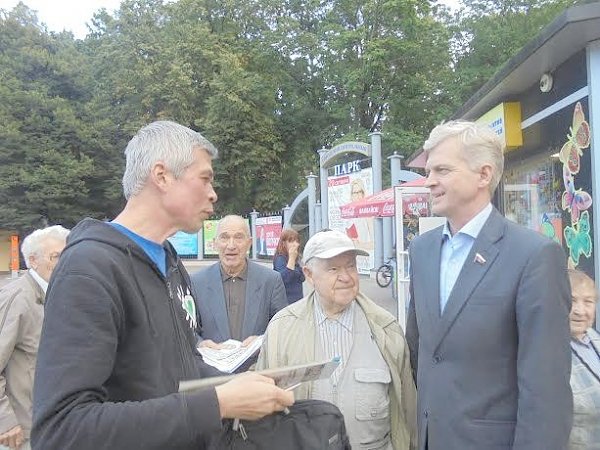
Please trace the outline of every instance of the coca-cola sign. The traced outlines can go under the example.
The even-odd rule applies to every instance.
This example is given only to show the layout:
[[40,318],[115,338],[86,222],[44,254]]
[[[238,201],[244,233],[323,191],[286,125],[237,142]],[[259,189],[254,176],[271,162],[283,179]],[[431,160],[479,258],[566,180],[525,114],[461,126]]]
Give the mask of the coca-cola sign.
[[394,214],[395,208],[393,203],[386,203],[383,208],[382,215],[383,216],[393,216]]
[[341,207],[341,214],[342,218],[350,218],[354,217],[355,212],[355,208],[354,207],[350,207],[345,206]]

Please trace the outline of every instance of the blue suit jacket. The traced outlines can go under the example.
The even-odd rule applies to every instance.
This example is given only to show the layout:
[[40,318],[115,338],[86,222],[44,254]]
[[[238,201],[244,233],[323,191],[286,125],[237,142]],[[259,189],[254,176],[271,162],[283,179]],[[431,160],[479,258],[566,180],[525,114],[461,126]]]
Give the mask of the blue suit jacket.
[[[287,306],[286,292],[281,277],[277,272],[253,262],[248,261],[244,318],[242,330],[242,340],[251,335],[263,335],[270,320],[280,309]],[[199,333],[202,339],[210,339],[216,342],[223,342],[231,337],[219,261],[217,263],[192,275],[191,277],[193,293],[196,301],[197,311],[202,328]]]
[[474,243],[443,311],[440,315],[440,255],[442,243],[442,227],[437,228],[413,240],[410,248],[411,296],[406,335],[410,349],[413,369],[417,369],[419,449],[424,450],[427,437],[429,450],[565,450],[570,431],[572,416],[572,397],[569,383],[570,363],[570,335],[568,319],[571,301],[565,254],[557,244],[539,234],[510,222],[494,209]]

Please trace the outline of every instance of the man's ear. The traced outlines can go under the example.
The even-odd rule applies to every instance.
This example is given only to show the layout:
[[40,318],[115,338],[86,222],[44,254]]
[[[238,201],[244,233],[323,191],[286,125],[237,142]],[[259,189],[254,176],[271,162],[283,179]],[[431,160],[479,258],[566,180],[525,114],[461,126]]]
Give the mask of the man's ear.
[[158,189],[163,190],[167,187],[172,177],[172,175],[166,166],[164,162],[158,160],[152,167],[150,173],[150,177],[153,183]]
[[490,185],[492,181],[493,173],[493,169],[491,165],[489,164],[484,164],[480,169],[479,173],[480,175],[480,183],[481,187],[486,187]]
[[303,266],[302,269],[304,275],[307,282],[308,281],[311,285],[313,284],[312,279],[312,273],[308,266]]
[[38,266],[39,266],[38,261],[38,259],[35,254],[31,254],[28,259],[29,265],[32,269],[37,270]]

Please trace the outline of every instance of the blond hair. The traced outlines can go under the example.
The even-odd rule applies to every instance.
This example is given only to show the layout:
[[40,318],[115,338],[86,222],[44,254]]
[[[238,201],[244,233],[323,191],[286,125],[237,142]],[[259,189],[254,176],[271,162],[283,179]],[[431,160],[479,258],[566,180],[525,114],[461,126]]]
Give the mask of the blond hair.
[[504,144],[498,135],[488,126],[466,121],[450,121],[437,126],[432,130],[428,138],[423,145],[423,149],[426,153],[430,152],[442,142],[450,138],[456,138],[462,145],[462,149],[464,157],[470,168],[474,170],[478,170],[483,166],[489,164],[492,168],[492,175],[489,188],[492,195],[499,184],[504,168]]

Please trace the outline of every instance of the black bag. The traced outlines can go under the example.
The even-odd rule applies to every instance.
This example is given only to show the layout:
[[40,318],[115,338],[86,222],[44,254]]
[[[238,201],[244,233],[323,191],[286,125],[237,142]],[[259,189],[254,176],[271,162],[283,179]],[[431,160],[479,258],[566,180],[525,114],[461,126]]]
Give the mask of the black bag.
[[227,421],[220,434],[214,438],[209,446],[209,450],[224,450],[228,449],[251,450],[351,450],[342,414],[335,404],[319,400],[298,400],[289,409],[288,415],[282,412],[270,415],[256,421],[238,421],[235,425],[233,420]]

